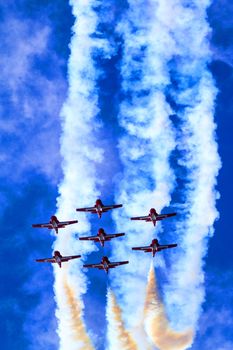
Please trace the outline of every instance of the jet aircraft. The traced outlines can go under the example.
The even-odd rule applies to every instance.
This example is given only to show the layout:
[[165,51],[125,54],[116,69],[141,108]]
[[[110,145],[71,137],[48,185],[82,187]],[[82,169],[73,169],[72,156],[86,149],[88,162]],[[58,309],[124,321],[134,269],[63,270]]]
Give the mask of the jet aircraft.
[[59,251],[54,251],[54,254],[52,258],[48,258],[38,259],[34,260],[37,262],[42,262],[57,263],[61,269],[62,262],[66,262],[70,260],[80,258],[81,256],[82,255],[66,256],[63,257]]
[[32,225],[33,228],[43,228],[54,229],[56,233],[57,235],[58,233],[58,229],[63,228],[68,225],[74,224],[78,222],[78,220],[68,221],[59,221],[55,215],[51,216],[49,223],[35,224]]
[[152,222],[155,227],[157,221],[160,221],[166,218],[171,217],[176,215],[176,213],[160,214],[158,214],[154,208],[151,208],[148,215],[146,216],[136,217],[132,217],[131,220],[143,220],[147,222]]
[[100,199],[97,199],[95,205],[92,207],[81,208],[77,208],[76,211],[83,212],[90,212],[94,214],[97,214],[100,219],[102,215],[102,213],[109,211],[109,210],[122,207],[122,204],[118,204],[110,205],[105,206]]
[[120,265],[127,264],[130,262],[128,261],[114,262],[110,262],[107,256],[103,256],[101,261],[100,263],[94,264],[87,264],[83,265],[83,267],[90,268],[98,268],[99,270],[103,270],[108,274],[109,269],[114,268]]
[[150,245],[149,246],[139,247],[133,247],[132,250],[140,250],[146,252],[152,252],[153,257],[154,257],[156,253],[160,251],[165,249],[177,247],[177,244],[160,245],[158,241],[158,239],[153,239]]
[[90,240],[95,242],[99,242],[102,246],[103,248],[106,241],[110,241],[113,238],[123,236],[125,235],[125,233],[107,234],[105,232],[103,228],[101,228],[98,230],[98,234],[96,236],[80,237],[79,236],[79,240]]

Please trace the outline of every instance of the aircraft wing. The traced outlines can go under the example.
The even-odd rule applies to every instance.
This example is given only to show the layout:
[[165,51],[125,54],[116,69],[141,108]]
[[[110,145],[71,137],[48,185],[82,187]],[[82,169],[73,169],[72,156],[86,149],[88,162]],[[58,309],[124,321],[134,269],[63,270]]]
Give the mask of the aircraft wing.
[[160,245],[158,248],[159,251],[162,250],[166,249],[171,248],[177,247],[177,244],[170,244],[168,245]]
[[147,221],[147,220],[151,221],[151,220],[150,216],[143,216],[139,217],[133,217],[129,219],[134,220],[143,220]]
[[79,240],[88,240],[98,242],[99,241],[99,237],[97,236],[89,236],[85,237],[79,237]]
[[128,261],[123,261],[119,262],[115,262],[109,263],[108,267],[109,265],[109,268],[116,268],[114,267],[119,266],[124,264],[128,264],[130,262]]
[[103,213],[105,211],[107,211],[113,209],[122,207],[124,205],[120,204],[115,204],[117,205],[113,205],[105,206],[105,204],[102,208]]
[[67,221],[59,222],[58,225],[59,227],[60,225],[64,227],[64,226],[74,224],[78,222],[78,220],[73,220],[71,221]]
[[83,267],[90,268],[94,268],[103,269],[103,264],[101,263],[97,264],[87,264],[83,265]]
[[171,217],[176,215],[176,213],[171,213],[167,214],[161,214],[156,217],[156,220],[159,220],[157,221],[162,220],[166,218]]
[[76,211],[83,212],[91,212],[96,213],[96,208],[94,207],[88,207],[84,208],[77,208]]
[[115,234],[106,234],[105,239],[105,240],[109,240],[116,237],[120,237],[125,235],[125,233],[117,233]]
[[61,258],[61,261],[64,262],[74,259],[80,258],[82,256],[80,255],[75,255],[73,256],[65,256]]
[[35,228],[51,228],[52,229],[53,228],[52,224],[48,223],[43,223],[41,224],[32,224],[32,227]]
[[146,252],[150,252],[152,248],[149,246],[146,246],[142,247],[133,247],[132,250],[139,250],[140,251],[141,250]]
[[42,259],[38,259],[34,260],[37,262],[45,262],[54,263],[57,261],[53,258],[46,258]]

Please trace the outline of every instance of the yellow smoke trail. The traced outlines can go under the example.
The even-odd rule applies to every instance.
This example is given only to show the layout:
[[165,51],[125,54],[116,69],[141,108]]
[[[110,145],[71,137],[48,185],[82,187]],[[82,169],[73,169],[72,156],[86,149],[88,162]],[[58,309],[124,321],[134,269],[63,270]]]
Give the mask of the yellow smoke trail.
[[67,282],[68,281],[64,281],[64,286],[65,292],[67,299],[68,304],[70,308],[71,316],[71,329],[73,332],[73,338],[76,340],[83,342],[83,346],[80,350],[94,350],[89,337],[88,336],[81,316],[82,312],[81,306],[79,301],[76,299],[74,290],[73,289]]
[[108,348],[112,350],[139,350],[134,340],[129,332],[125,328],[124,323],[122,317],[122,313],[120,308],[117,303],[116,298],[112,290],[109,287],[107,295],[107,309],[108,331]]
[[69,350],[95,350],[88,335],[86,329],[85,325],[83,321],[83,309],[81,301],[77,299],[76,293],[76,289],[69,277],[68,267],[64,266],[59,272],[59,276],[56,276],[59,284],[58,288],[59,292],[57,296],[59,296],[60,300],[59,305],[63,305],[57,310],[62,314],[63,318],[59,317],[60,320],[59,325],[59,334],[62,334],[60,346],[61,350],[69,348]]
[[177,332],[171,329],[166,314],[163,303],[160,299],[158,292],[154,270],[153,265],[151,265],[149,273],[145,305],[144,309],[145,325],[146,331],[149,337],[157,347],[161,350],[184,350],[190,347],[192,343],[193,337],[193,331],[189,329],[184,332]]

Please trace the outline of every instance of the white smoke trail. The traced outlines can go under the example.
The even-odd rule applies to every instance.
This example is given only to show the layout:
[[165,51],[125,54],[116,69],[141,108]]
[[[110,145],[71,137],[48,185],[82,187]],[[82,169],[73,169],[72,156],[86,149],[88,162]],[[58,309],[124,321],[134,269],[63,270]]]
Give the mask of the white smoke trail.
[[186,183],[183,185],[182,192],[185,197],[184,216],[177,216],[178,222],[176,229],[176,233],[180,248],[174,252],[172,270],[169,276],[169,284],[165,290],[167,309],[175,327],[179,329],[190,326],[195,328],[201,311],[201,305],[204,299],[204,286],[203,259],[207,252],[208,239],[213,233],[213,224],[218,215],[215,205],[217,194],[215,190],[216,180],[220,166],[220,161],[217,150],[217,144],[215,139],[214,104],[217,91],[212,77],[208,69],[207,65],[211,58],[208,40],[210,30],[206,18],[206,12],[209,1],[192,1],[192,5],[177,1],[168,2],[160,1],[160,12],[168,25],[170,25],[169,19],[172,15],[173,21],[171,33],[176,41],[178,52],[177,60],[173,67],[178,83],[178,87],[174,93],[174,97],[178,106],[185,106],[185,108],[179,108],[177,113],[182,123],[181,137],[178,142],[178,147],[183,155],[179,162],[187,171]]
[[108,344],[107,348],[113,350],[119,350],[117,349],[126,350],[137,350],[138,348],[130,333],[125,329],[124,323],[122,317],[122,311],[117,303],[116,298],[112,290],[109,288],[107,292],[107,315],[106,315],[108,322]]
[[151,265],[148,277],[148,281],[146,297],[145,301],[144,314],[145,327],[148,335],[156,346],[161,350],[183,350],[188,348],[192,342],[193,334],[191,328],[183,332],[177,332],[171,329],[166,313],[164,305],[159,295],[153,264]]
[[[186,219],[178,221],[177,228],[177,236],[180,236],[180,243],[183,251],[181,255],[176,252],[169,285],[166,294],[166,299],[173,322],[181,328],[186,324],[195,326],[201,311],[201,305],[204,299],[204,288],[203,259],[207,252],[207,240],[213,233],[213,224],[218,215],[215,205],[217,194],[215,191],[216,179],[220,165],[215,138],[215,125],[213,121],[213,113],[215,93],[214,85],[210,75],[206,72],[198,85],[197,91],[193,91],[189,105],[185,110],[183,117],[184,126],[189,135],[187,138],[180,140],[185,143],[185,150],[186,154],[181,164],[189,169],[188,179],[189,183],[186,187],[186,205],[184,209],[187,214]],[[176,316],[177,309],[183,307],[181,319]],[[194,99],[196,103],[192,106]]]
[[90,338],[88,334],[85,326],[83,320],[83,303],[80,297],[80,291],[78,285],[80,277],[75,280],[74,276],[69,273],[67,266],[64,266],[60,272],[56,274],[55,290],[57,303],[59,307],[57,310],[56,315],[58,317],[59,325],[60,349],[65,349],[68,347],[69,349],[92,350],[94,349]]
[[[98,73],[94,65],[93,52],[98,50],[99,55],[108,55],[109,51],[108,43],[103,39],[98,39],[93,35],[97,29],[98,23],[98,18],[94,8],[100,2],[83,0],[77,1],[70,1],[75,21],[73,28],[73,34],[70,47],[71,51],[68,68],[69,76],[69,87],[68,96],[62,111],[62,123],[61,152],[63,159],[63,168],[64,178],[59,187],[59,197],[57,203],[57,215],[60,220],[72,219],[76,215],[75,208],[77,207],[94,205],[94,201],[100,194],[97,189],[98,182],[97,171],[97,166],[103,159],[103,151],[98,145],[98,131],[101,126],[97,118],[98,113],[96,81]],[[60,339],[60,349],[88,349],[92,348],[83,323],[83,304],[81,298],[86,289],[86,281],[85,276],[81,269],[82,261],[68,263],[66,269],[54,267],[55,281],[54,287],[57,304],[58,332]],[[87,254],[96,249],[94,244],[87,242],[81,242],[74,236],[74,232],[83,233],[90,233],[90,224],[86,215],[78,215],[79,223],[60,231],[55,244],[55,249],[59,250],[62,255],[68,255],[81,253],[83,258]],[[78,327],[72,327],[72,323],[80,323]],[[73,316],[76,312],[75,322]]]
[[[175,148],[174,134],[169,116],[172,112],[171,108],[166,99],[165,92],[166,86],[170,83],[167,63],[173,53],[174,43],[166,28],[161,28],[157,20],[156,1],[129,1],[129,8],[126,17],[118,27],[119,32],[123,38],[123,57],[121,72],[123,81],[122,85],[125,95],[125,99],[122,103],[119,118],[120,125],[124,128],[124,133],[119,142],[120,156],[124,167],[122,176],[119,180],[119,189],[115,199],[124,204],[123,210],[114,213],[114,218],[118,229],[124,229],[127,234],[123,243],[113,242],[113,251],[114,259],[129,259],[130,264],[111,273],[112,281],[115,288],[120,305],[124,311],[123,317],[128,329],[137,329],[143,317],[143,311],[148,271],[151,257],[146,254],[140,257],[130,249],[134,244],[141,245],[149,244],[154,234],[153,224],[136,223],[129,220],[129,216],[147,215],[151,207],[155,207],[158,212],[170,203],[170,196],[174,183],[174,177],[169,162],[170,153]],[[141,343],[139,334],[136,342]],[[142,344],[139,348],[144,349]]]
[[178,147],[184,153],[179,163],[185,167],[187,174],[187,184],[183,184],[181,191],[186,197],[186,205],[184,212],[189,215],[181,217],[174,239],[179,238],[179,247],[174,255],[172,272],[169,276],[169,284],[165,290],[165,295],[168,314],[172,321],[172,325],[180,329],[196,326],[204,295],[202,266],[207,247],[207,239],[213,232],[212,226],[218,214],[215,207],[216,195],[215,191],[216,179],[220,165],[215,138],[215,125],[213,119],[214,102],[216,89],[207,65],[211,58],[208,46],[209,27],[206,18],[206,11],[210,1],[200,0],[187,1],[175,0],[170,1],[160,0],[146,1],[129,1],[128,18],[118,27],[124,38],[124,47],[122,71],[123,87],[127,101],[122,103],[119,121],[128,134],[122,136],[119,147],[124,170],[117,195],[117,201],[122,201],[125,205],[122,218],[120,212],[114,213],[117,226],[121,223],[128,235],[126,246],[114,244],[114,257],[130,259],[130,265],[115,273],[113,283],[117,289],[121,306],[125,312],[125,323],[133,327],[141,312],[141,303],[144,299],[145,272],[149,266],[149,258],[143,255],[143,261],[129,251],[136,241],[138,245],[151,241],[152,229],[144,229],[144,225],[132,223],[128,220],[129,216],[144,214],[153,205],[159,210],[169,204],[171,192],[173,188],[173,174],[169,166],[169,156],[174,147],[173,133],[169,119],[171,110],[165,98],[166,86],[171,90],[170,73],[176,84],[172,89],[172,96],[177,106],[177,113],[182,123],[182,129],[177,132],[182,135],[178,141]]

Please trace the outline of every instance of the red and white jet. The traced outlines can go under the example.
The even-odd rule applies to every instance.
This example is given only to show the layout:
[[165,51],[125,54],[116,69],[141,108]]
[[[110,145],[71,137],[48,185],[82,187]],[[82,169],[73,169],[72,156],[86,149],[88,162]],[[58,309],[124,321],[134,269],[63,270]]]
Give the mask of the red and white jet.
[[98,268],[99,270],[103,270],[108,274],[109,269],[114,268],[120,265],[127,264],[130,262],[128,261],[114,262],[110,262],[107,256],[104,256],[101,261],[100,263],[94,264],[89,264],[83,265],[83,267],[90,268]]
[[154,257],[156,253],[160,251],[165,249],[177,247],[177,244],[161,245],[159,244],[158,239],[153,239],[150,245],[149,246],[139,247],[133,247],[132,250],[140,250],[146,252],[152,252],[153,257]]
[[66,262],[70,260],[76,259],[81,257],[81,255],[68,256],[64,256],[64,258],[59,251],[54,251],[54,254],[52,258],[37,259],[34,261],[39,262],[57,263],[58,264],[61,269],[62,262]]
[[103,204],[101,200],[99,199],[97,199],[95,205],[93,207],[81,208],[77,208],[76,211],[83,212],[90,212],[98,215],[99,218],[101,218],[102,214],[103,213],[108,211],[112,209],[119,208],[123,206],[122,204],[107,205],[107,206]]
[[156,225],[156,221],[160,221],[166,218],[171,217],[176,215],[176,213],[160,214],[158,214],[154,208],[151,208],[148,215],[146,216],[136,217],[132,217],[131,220],[143,220],[147,222],[152,222],[154,226]]
[[51,216],[49,223],[35,224],[32,225],[33,228],[43,228],[54,229],[56,233],[57,235],[58,233],[58,229],[63,228],[68,225],[74,224],[78,222],[78,220],[68,221],[59,221],[55,215]]
[[103,228],[101,228],[98,230],[98,234],[95,236],[83,237],[79,237],[79,240],[90,240],[95,242],[99,242],[102,246],[103,248],[106,241],[110,241],[113,238],[123,236],[125,235],[125,233],[107,234],[105,232]]

